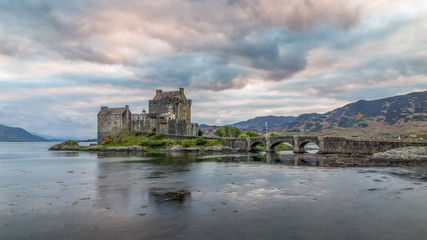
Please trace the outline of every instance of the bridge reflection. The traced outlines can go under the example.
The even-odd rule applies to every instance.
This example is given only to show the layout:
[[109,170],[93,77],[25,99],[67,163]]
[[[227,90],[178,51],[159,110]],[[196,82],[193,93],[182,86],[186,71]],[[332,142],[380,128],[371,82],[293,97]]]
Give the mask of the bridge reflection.
[[275,164],[280,164],[296,166],[308,166],[331,167],[339,167],[362,166],[367,166],[371,164],[368,156],[354,156],[338,154],[333,154],[321,155],[313,153],[299,154],[292,154],[292,152],[284,152],[274,153],[268,152],[261,158],[264,158],[266,163]]

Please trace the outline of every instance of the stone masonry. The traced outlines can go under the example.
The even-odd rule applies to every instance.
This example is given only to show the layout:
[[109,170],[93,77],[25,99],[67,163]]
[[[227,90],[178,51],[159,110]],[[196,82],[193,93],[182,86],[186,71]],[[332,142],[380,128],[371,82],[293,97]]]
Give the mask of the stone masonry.
[[269,136],[265,137],[240,138],[234,139],[225,139],[227,146],[237,150],[246,151],[250,151],[255,149],[256,145],[263,143],[265,145],[267,151],[274,151],[275,146],[281,143],[288,143],[294,147],[294,153],[305,153],[304,146],[310,142],[314,143],[319,147],[318,152],[320,154],[372,154],[386,151],[392,149],[406,147],[427,147],[427,141],[421,140],[398,140],[351,138],[337,137],[308,136]]
[[108,135],[123,131],[149,133],[158,133],[177,136],[197,136],[198,128],[198,123],[191,123],[191,108],[192,100],[186,98],[183,87],[177,91],[168,91],[156,90],[156,94],[153,100],[149,100],[149,110],[148,114],[145,109],[139,114],[132,114],[127,104],[124,108],[109,108],[103,105],[98,115],[98,144],[102,143]]

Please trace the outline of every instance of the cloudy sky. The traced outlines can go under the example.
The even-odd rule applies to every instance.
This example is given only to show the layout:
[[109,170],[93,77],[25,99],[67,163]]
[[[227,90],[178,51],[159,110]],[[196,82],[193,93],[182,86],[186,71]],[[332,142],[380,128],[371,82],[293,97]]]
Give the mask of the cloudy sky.
[[135,114],[148,106],[148,100],[153,98],[156,89],[174,90],[184,86],[187,97],[193,99],[193,122],[221,125],[267,115],[285,116],[313,112],[323,113],[359,99],[370,100],[427,89],[427,1],[423,0],[261,0],[78,0],[74,1],[40,0],[0,0],[0,124],[24,128],[44,135],[96,137],[96,115],[102,105],[113,107],[128,105]]

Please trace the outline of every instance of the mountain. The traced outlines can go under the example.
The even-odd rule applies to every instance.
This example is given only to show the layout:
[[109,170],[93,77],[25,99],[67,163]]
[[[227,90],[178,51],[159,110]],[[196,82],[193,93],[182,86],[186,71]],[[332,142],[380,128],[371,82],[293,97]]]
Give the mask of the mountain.
[[239,128],[244,131],[249,130],[265,130],[265,122],[267,122],[267,126],[269,130],[278,130],[284,128],[288,124],[294,121],[298,117],[288,116],[262,116],[258,117],[244,121],[239,122],[222,126],[212,126],[204,124],[200,124],[199,127],[204,133],[205,136],[214,137],[214,132],[217,128],[221,128],[225,126],[229,126],[235,128]]
[[415,92],[404,95],[400,95],[392,97],[370,101],[362,100],[352,103],[323,114],[305,114],[301,115],[294,121],[283,128],[282,131],[299,132],[317,132],[348,135],[367,136],[373,136],[398,135],[411,132],[421,132],[427,130],[427,91]]
[[282,128],[296,119],[296,117],[290,116],[264,116],[260,117],[257,117],[253,119],[250,119],[246,121],[243,121],[228,125],[228,126],[233,127],[237,127],[241,129],[248,130],[252,130],[265,129],[265,124],[267,121],[267,128],[273,130]]
[[56,136],[46,135],[40,134],[36,132],[31,132],[33,135],[46,139],[50,142],[63,142],[69,140],[74,140],[83,142],[86,141],[92,142],[93,141],[97,141],[96,138],[87,136],[78,137],[72,136],[60,137]]
[[0,124],[0,142],[46,142],[47,140],[43,138],[33,135],[27,131],[21,128],[11,127],[6,126]]
[[[264,122],[268,121],[268,129],[280,132],[315,132],[319,133],[366,137],[409,134],[410,133],[427,131],[427,91],[423,91],[370,101],[362,100],[352,103],[323,114],[314,113],[302,114],[297,117],[270,116],[258,117],[244,121],[228,125],[232,127],[238,127],[244,130],[261,130],[265,128]],[[223,126],[209,126],[201,123],[200,127],[207,136],[213,136],[214,130]]]

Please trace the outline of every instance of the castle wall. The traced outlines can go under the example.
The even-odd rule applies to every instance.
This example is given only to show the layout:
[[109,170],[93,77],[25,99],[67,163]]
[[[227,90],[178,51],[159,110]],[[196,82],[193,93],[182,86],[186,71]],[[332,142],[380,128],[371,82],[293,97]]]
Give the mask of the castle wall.
[[131,117],[131,131],[136,132],[149,132],[149,123],[148,118],[146,114],[132,114]]
[[129,116],[125,114],[126,115],[102,115],[98,116],[98,143],[102,143],[106,138],[109,135],[113,133],[117,133],[125,129],[126,130],[130,131],[129,123],[130,121],[130,114]]
[[178,109],[176,110],[177,116],[178,119],[185,120],[191,122],[191,108],[192,100],[187,100],[185,101],[184,101],[178,105]]
[[187,136],[198,136],[198,123],[190,123],[188,127],[187,128]]

